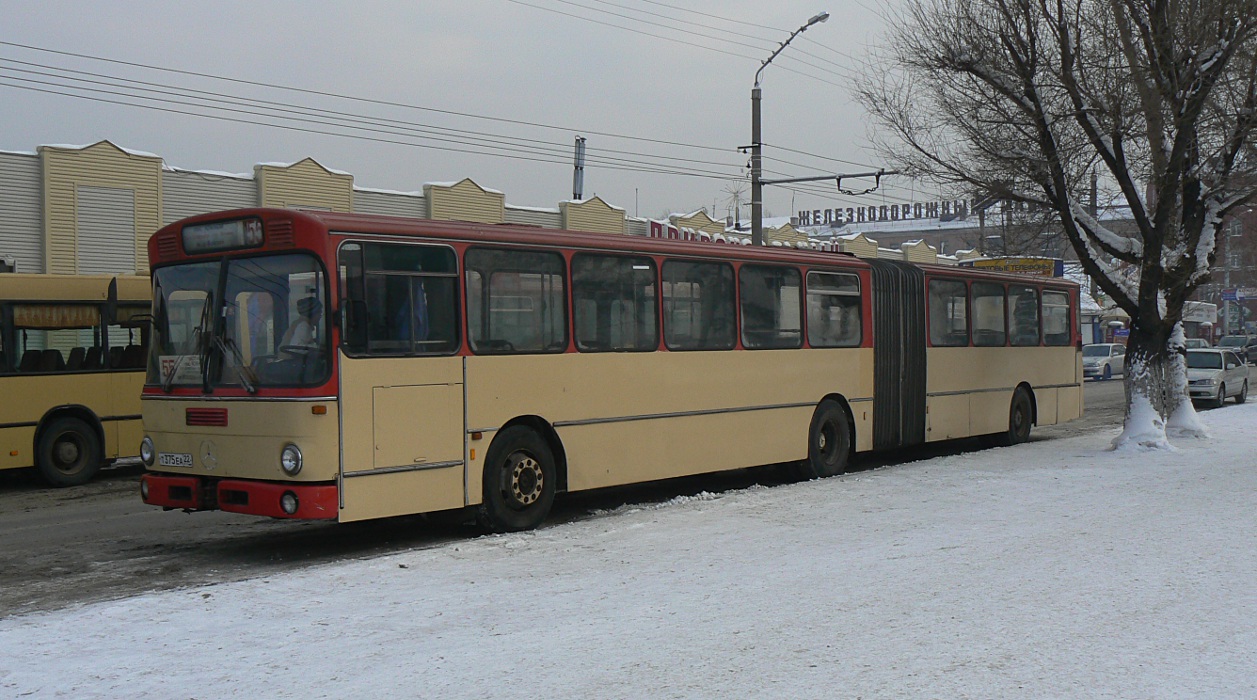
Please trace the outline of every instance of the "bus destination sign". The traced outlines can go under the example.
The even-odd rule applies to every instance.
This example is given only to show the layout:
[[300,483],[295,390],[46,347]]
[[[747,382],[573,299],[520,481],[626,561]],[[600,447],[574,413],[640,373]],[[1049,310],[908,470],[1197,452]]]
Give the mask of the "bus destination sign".
[[238,249],[260,247],[263,242],[262,222],[258,219],[252,218],[221,222],[214,222],[185,226],[182,232],[184,252],[188,254],[212,253]]

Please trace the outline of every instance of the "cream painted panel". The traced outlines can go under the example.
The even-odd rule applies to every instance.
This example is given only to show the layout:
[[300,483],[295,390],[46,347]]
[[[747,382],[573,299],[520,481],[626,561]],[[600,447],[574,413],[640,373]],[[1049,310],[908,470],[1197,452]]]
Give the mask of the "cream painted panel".
[[927,442],[970,436],[970,415],[969,394],[959,395],[937,396],[927,398],[926,437]]
[[1058,422],[1064,422],[1080,418],[1084,412],[1084,393],[1079,387],[1067,387],[1059,390],[1058,397]]
[[455,467],[447,468],[344,478],[345,500],[338,519],[344,522],[458,508],[463,506],[463,469]]
[[[864,349],[735,352],[566,354],[550,356],[468,357],[468,429],[494,431],[518,416],[536,415],[557,426],[569,459],[569,485],[571,489],[790,460],[805,455],[807,428],[815,405],[830,392],[854,399],[872,396],[872,351]],[[764,409],[710,415],[610,422],[579,426],[562,426],[568,422],[748,408]],[[866,450],[871,443],[871,403],[852,403],[857,429],[857,448]],[[656,467],[630,455],[653,450],[669,456]],[[479,474],[472,470],[468,491],[473,499],[479,500]],[[486,442],[473,442],[480,458]],[[573,449],[568,439],[588,441]]]
[[1058,423],[1058,405],[1059,389],[1053,388],[1046,388],[1035,392],[1035,401],[1037,425],[1052,425]]
[[807,457],[807,436],[814,406],[799,408],[696,416],[593,425],[561,427],[558,431],[567,452],[569,463],[569,490],[573,491],[803,459]]
[[1009,422],[1013,392],[1012,390],[993,392],[985,392],[970,394],[970,419],[972,435],[982,435],[1007,432],[1010,426]]
[[[192,475],[299,482],[330,482],[338,476],[339,450],[337,428],[339,412],[335,400],[269,401],[245,398],[236,400],[163,399],[154,397],[141,400],[144,431],[153,439],[158,452],[188,453],[194,455],[194,466],[189,468],[166,468],[161,471]],[[205,426],[191,427],[186,425],[186,408],[222,408],[228,410],[228,425],[224,427]],[[303,453],[304,468],[296,477],[287,477],[279,467],[281,449],[289,442],[296,443]],[[315,415],[311,408],[316,405],[323,405],[327,411],[325,415]],[[207,452],[213,459],[205,459]]]
[[[456,445],[449,456],[437,461],[458,460],[463,451],[462,402],[462,357],[404,358],[350,358],[341,353],[339,369],[341,390],[343,473],[367,471],[375,468],[403,465],[376,463],[376,395],[379,388],[404,387],[428,387],[439,400],[426,400],[416,406],[404,398],[419,400],[421,392],[401,392],[384,399],[385,404],[394,406],[397,415],[380,416],[390,423],[379,433],[384,442],[384,454],[407,454],[405,440],[417,437],[422,441],[437,439],[440,445]],[[457,467],[341,478],[342,520],[358,520],[461,506],[464,502],[465,469]]]
[[406,467],[461,459],[463,450],[462,385],[442,385],[424,386],[374,387],[374,467]]

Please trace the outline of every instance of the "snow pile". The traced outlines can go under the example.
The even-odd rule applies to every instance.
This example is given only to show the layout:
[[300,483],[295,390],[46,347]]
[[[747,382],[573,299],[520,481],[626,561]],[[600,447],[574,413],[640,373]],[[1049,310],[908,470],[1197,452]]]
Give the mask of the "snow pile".
[[636,507],[527,533],[469,539],[433,548],[248,581],[138,597],[63,611],[0,620],[0,697],[144,698],[431,697],[519,698],[1088,697],[1257,697],[1257,596],[1257,520],[1252,515],[1257,482],[1257,403],[1203,413],[1215,440],[1185,442],[1178,451],[1109,451],[1110,432],[938,458],[808,483],[678,498],[663,507]]

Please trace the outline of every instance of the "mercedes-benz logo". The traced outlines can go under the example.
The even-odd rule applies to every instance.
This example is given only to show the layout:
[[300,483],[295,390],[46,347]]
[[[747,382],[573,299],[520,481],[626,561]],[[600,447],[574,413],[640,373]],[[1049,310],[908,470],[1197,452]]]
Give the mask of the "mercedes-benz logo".
[[204,440],[200,447],[200,457],[203,465],[208,471],[216,468],[218,461],[215,452],[215,444],[210,440]]

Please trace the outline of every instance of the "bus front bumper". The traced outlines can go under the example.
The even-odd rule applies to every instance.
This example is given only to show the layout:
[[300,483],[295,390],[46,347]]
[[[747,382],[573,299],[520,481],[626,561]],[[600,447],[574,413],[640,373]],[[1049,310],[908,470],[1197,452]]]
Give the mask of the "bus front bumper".
[[169,509],[199,510],[220,510],[237,513],[287,519],[335,519],[338,515],[339,501],[337,487],[333,484],[299,484],[227,479],[218,480],[192,476],[177,476],[149,473],[141,477],[141,493],[144,503]]

